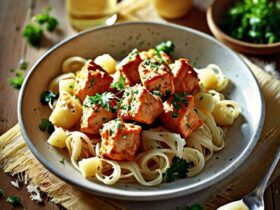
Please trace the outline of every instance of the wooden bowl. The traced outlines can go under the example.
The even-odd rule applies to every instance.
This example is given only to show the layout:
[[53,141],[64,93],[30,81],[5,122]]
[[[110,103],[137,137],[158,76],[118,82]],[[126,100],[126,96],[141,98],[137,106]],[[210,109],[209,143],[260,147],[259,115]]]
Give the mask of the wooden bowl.
[[207,22],[209,26],[211,31],[216,38],[221,41],[227,45],[231,48],[239,52],[244,53],[258,55],[265,55],[280,52],[280,42],[275,43],[271,44],[258,44],[246,42],[235,39],[231,37],[221,30],[220,25],[219,27],[219,22],[223,17],[225,13],[233,3],[236,0],[216,0],[213,4],[208,7],[207,12]]

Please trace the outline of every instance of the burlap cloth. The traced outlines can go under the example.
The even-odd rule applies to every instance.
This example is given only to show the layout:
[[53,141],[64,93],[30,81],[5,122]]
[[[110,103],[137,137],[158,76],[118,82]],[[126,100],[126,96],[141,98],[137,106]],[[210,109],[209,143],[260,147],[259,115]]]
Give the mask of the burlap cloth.
[[[90,210],[131,209],[174,209],[183,208],[193,203],[202,203],[206,209],[214,209],[223,204],[240,198],[254,188],[259,180],[262,176],[279,142],[280,128],[280,82],[243,57],[257,79],[265,98],[266,112],[265,122],[261,137],[257,145],[247,160],[230,176],[212,187],[192,195],[169,200],[150,202],[142,202],[122,201],[98,197],[78,190],[70,185],[59,179],[42,166],[32,154],[25,144],[20,132],[18,124],[0,137],[0,163],[3,170],[12,175],[23,173],[27,174],[30,182],[38,186],[42,192],[46,192],[53,202],[58,203],[68,209],[79,210]],[[280,173],[279,165],[270,181],[274,181]]]

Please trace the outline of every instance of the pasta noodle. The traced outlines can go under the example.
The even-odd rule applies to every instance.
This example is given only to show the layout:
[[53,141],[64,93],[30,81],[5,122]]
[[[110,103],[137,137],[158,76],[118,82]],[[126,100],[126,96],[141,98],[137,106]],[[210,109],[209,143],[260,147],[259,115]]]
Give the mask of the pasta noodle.
[[[177,104],[176,100],[186,105],[186,115],[179,121],[186,122],[182,119],[187,119],[185,126],[190,133],[187,138],[180,130],[181,124],[168,130],[160,126],[155,128],[149,127],[143,130],[134,123],[124,123],[120,116],[122,110],[131,109],[127,106],[118,105],[122,102],[118,97],[119,94],[127,94],[121,90],[130,87],[129,92],[135,94],[127,101],[135,101],[135,95],[140,94],[138,90],[133,92],[131,82],[127,77],[124,84],[120,83],[126,73],[122,66],[118,67],[116,72],[116,60],[106,53],[96,58],[93,62],[77,56],[66,59],[62,66],[62,74],[52,80],[48,90],[59,95],[58,101],[48,103],[53,110],[49,119],[55,126],[55,132],[48,138],[48,143],[60,149],[67,148],[72,164],[86,178],[93,177],[97,180],[107,185],[112,185],[118,182],[136,182],[145,186],[154,186],[166,181],[167,172],[171,171],[176,158],[187,163],[188,167],[185,176],[190,177],[197,175],[203,170],[204,166],[214,153],[225,147],[224,132],[240,114],[240,107],[235,101],[226,99],[220,92],[225,89],[229,82],[224,76],[219,66],[212,64],[202,69],[196,69],[200,81],[191,85],[197,84],[197,88],[193,88],[193,92],[195,108],[191,104],[190,95],[176,95],[177,99],[171,98],[171,105],[179,110],[182,104]],[[92,87],[100,81],[92,78],[88,81],[82,81],[82,75],[96,76],[98,71],[86,74],[75,74],[78,70],[84,71],[87,65],[91,65],[91,68],[103,68],[99,73],[103,79],[106,73],[113,74],[114,82],[110,86],[118,90],[117,94],[103,92],[99,92]],[[95,91],[95,98],[88,97],[83,102],[75,90],[81,83],[84,87],[83,91]],[[160,55],[154,50],[140,52],[140,56],[145,57],[145,61]],[[153,96],[157,93],[151,90],[150,97],[155,97],[151,107],[158,100],[161,104],[163,95]],[[127,60],[139,59],[137,51],[132,51]],[[91,126],[100,126],[99,129],[108,129],[98,133]],[[182,65],[187,65],[188,60],[181,59],[178,63]],[[172,119],[180,117],[178,113],[172,112]],[[177,68],[175,63],[171,63],[169,69]],[[107,150],[111,152],[109,157],[103,150]],[[115,139],[117,135],[121,136],[121,140]],[[171,60],[168,55],[164,54],[167,60]],[[118,145],[110,145],[117,141],[119,141]],[[192,128],[196,122],[198,127]],[[104,126],[99,122],[108,123]],[[115,112],[116,106],[120,111]],[[186,84],[180,87],[186,88]],[[119,151],[124,152],[120,156]],[[153,52],[150,56],[148,52]],[[164,60],[164,65],[168,65]],[[185,103],[187,97],[189,101]]]

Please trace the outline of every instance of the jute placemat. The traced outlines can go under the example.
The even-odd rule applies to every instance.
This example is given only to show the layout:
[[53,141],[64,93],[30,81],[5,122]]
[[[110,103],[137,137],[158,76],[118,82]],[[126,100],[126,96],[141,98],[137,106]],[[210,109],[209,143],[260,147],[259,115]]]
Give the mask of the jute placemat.
[[[30,182],[38,186],[40,190],[48,194],[52,201],[60,204],[68,209],[79,210],[141,209],[158,209],[159,205],[161,209],[174,209],[183,208],[190,204],[198,202],[204,204],[205,209],[214,209],[223,204],[240,198],[254,188],[261,177],[271,158],[273,153],[279,142],[280,130],[280,81],[273,78],[258,67],[243,57],[243,58],[249,66],[259,82],[261,88],[264,95],[266,107],[266,115],[265,122],[261,137],[257,145],[249,157],[240,168],[239,168],[230,176],[212,187],[192,195],[168,200],[152,202],[138,202],[114,200],[100,197],[83,192],[69,185],[55,176],[42,166],[32,154],[25,144],[20,132],[18,124],[0,137],[0,163],[3,170],[12,175],[23,173],[27,174]],[[279,165],[270,181],[275,180],[280,174],[280,168]]]

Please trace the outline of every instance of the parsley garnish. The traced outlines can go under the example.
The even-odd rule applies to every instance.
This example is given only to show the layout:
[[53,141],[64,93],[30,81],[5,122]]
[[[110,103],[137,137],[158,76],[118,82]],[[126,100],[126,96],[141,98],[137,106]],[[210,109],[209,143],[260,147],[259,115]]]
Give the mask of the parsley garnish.
[[162,93],[158,90],[153,90],[152,92],[153,94],[161,97],[162,95]]
[[40,26],[33,24],[29,23],[31,24],[26,25],[23,31],[23,34],[22,34],[26,39],[29,44],[33,46],[38,46],[40,43],[42,39],[43,35],[43,31],[40,27]]
[[156,44],[155,50],[158,52],[162,51],[169,55],[171,55],[173,53],[175,46],[172,41],[168,40],[169,41],[162,42],[157,45]]
[[194,205],[189,206],[191,207],[187,206],[186,210],[203,210],[203,206],[199,204],[192,204]]
[[14,195],[12,195],[7,198],[7,202],[9,202],[12,206],[14,208],[20,206],[21,206],[21,199],[18,197]]
[[172,164],[170,166],[166,171],[166,182],[171,182],[175,180],[175,178],[183,178],[187,177],[187,173],[189,168],[189,164],[185,159],[175,156],[172,160]]
[[28,67],[28,62],[27,62],[22,59],[21,61],[20,59],[20,69],[22,70],[26,70]]
[[4,197],[5,195],[5,193],[3,189],[0,189],[0,198]]
[[49,134],[50,136],[54,131],[55,129],[52,123],[47,119],[43,118],[41,121],[40,125],[39,126],[40,130],[43,131],[47,131]]
[[59,162],[64,165],[65,163],[65,159],[64,158],[59,161]]
[[115,99],[115,95],[113,93],[109,92],[105,92],[100,95],[101,94],[97,94],[94,96],[89,96],[85,102],[85,106],[91,105],[95,104],[100,106],[108,111],[116,112],[117,111],[115,106],[112,107],[112,106],[111,102]]
[[24,80],[24,76],[23,71],[19,70],[16,74],[16,76],[14,77],[9,78],[8,81],[11,86],[17,89],[20,89],[22,85]]
[[111,84],[110,87],[113,88],[114,88],[120,91],[125,89],[125,79],[121,74],[118,81]]
[[42,105],[46,105],[50,103],[53,103],[55,99],[59,98],[57,97],[59,96],[50,91],[45,91],[43,92],[42,93],[40,99],[40,103],[41,101]]
[[43,37],[43,30],[41,27],[41,26],[45,26],[46,30],[51,32],[55,29],[58,24],[58,20],[49,14],[51,10],[50,6],[49,8],[44,9],[41,13],[39,13],[34,16],[33,17],[33,22],[28,24],[25,26],[23,31],[22,34],[26,39],[29,44],[33,46],[39,46],[40,43]]
[[49,14],[51,10],[51,7],[49,7],[45,9],[40,13],[39,13],[33,17],[36,22],[41,25],[45,25],[47,30],[51,32],[55,29],[58,24],[58,20]]
[[187,93],[181,93],[179,94],[174,94],[174,96],[171,102],[171,103],[176,110],[180,110],[181,106],[181,102],[182,103],[187,106],[188,106],[189,101],[184,97],[188,95]]

